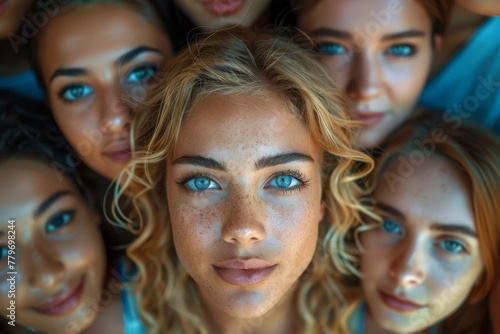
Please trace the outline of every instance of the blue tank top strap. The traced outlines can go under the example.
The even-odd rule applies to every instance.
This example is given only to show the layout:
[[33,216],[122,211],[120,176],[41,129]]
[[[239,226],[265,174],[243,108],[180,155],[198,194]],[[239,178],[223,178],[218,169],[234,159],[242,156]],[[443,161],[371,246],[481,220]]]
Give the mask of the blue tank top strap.
[[[124,334],[145,334],[146,331],[141,321],[137,306],[137,302],[136,297],[131,286],[127,286],[122,289],[120,294],[123,310]],[[127,283],[131,281],[137,272],[137,268],[129,268],[125,259],[121,258],[117,260],[117,267],[119,275],[119,281],[122,283]]]

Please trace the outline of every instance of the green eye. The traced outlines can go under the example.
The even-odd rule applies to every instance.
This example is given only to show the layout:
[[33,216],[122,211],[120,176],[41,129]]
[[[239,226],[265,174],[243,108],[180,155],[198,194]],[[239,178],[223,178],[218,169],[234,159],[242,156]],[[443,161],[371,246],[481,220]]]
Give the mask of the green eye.
[[386,232],[392,234],[402,234],[403,230],[402,226],[397,222],[394,220],[388,219],[384,219],[383,223],[381,225],[381,229]]
[[347,49],[341,45],[337,43],[321,43],[317,45],[318,51],[323,54],[329,56],[333,56],[337,55],[346,54],[347,53]]
[[402,44],[398,45],[395,45],[389,48],[387,51],[388,54],[399,57],[407,57],[411,56],[415,54],[415,47],[412,46],[407,44]]
[[447,239],[440,241],[440,247],[447,252],[454,254],[459,254],[465,252],[465,249],[464,245],[460,242],[456,240],[452,239]]
[[50,233],[56,230],[68,225],[71,221],[74,215],[75,211],[71,210],[72,211],[66,211],[58,213],[52,216],[47,223],[45,229],[47,233]]
[[127,77],[125,81],[129,83],[142,82],[146,81],[152,78],[156,74],[158,70],[157,66],[153,65],[145,65],[138,67],[131,71],[131,72]]
[[59,93],[59,95],[64,101],[69,102],[73,102],[77,100],[85,97],[93,93],[93,89],[90,87],[86,85],[82,84],[71,84],[71,85],[64,87]]

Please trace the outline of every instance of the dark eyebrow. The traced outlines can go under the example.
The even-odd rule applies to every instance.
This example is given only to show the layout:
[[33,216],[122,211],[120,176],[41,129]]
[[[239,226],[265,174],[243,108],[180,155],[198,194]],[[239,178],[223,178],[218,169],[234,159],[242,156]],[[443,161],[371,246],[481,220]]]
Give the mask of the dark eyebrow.
[[387,204],[377,202],[376,205],[377,208],[380,209],[385,212],[393,215],[403,220],[406,220],[406,218],[404,214],[403,213]]
[[37,218],[42,214],[57,200],[61,197],[70,195],[72,194],[68,191],[60,191],[55,193],[46,199],[37,209],[34,214],[34,218],[36,219]]
[[431,230],[438,231],[456,233],[464,234],[472,237],[477,238],[477,233],[473,229],[469,227],[464,225],[454,224],[441,224],[435,223],[431,225]]
[[222,171],[227,171],[227,170],[224,164],[222,164],[211,158],[207,158],[202,156],[183,156],[177,159],[172,162],[173,165],[178,164],[186,164],[198,166],[217,170]]
[[115,61],[115,65],[123,65],[137,57],[139,55],[145,52],[153,52],[161,54],[163,53],[160,50],[146,46],[139,46],[129,51],[122,55],[119,59]]
[[[323,27],[321,27],[310,32],[311,35],[318,36],[326,36],[333,37],[341,39],[353,39],[353,35],[348,32],[334,29]],[[423,37],[427,35],[423,31],[411,29],[412,30],[408,30],[389,34],[383,36],[382,40],[384,41],[397,39],[415,37]]]
[[343,31],[324,27],[319,28],[309,32],[311,35],[316,36],[325,36],[334,37],[342,39],[350,39],[354,37],[348,32]]
[[257,170],[269,167],[285,164],[292,162],[298,162],[303,161],[310,162],[314,162],[314,159],[308,155],[301,153],[294,152],[290,153],[279,154],[274,156],[270,156],[259,159],[255,164],[255,169]]
[[61,76],[76,76],[85,75],[89,72],[88,71],[82,68],[58,68],[53,74],[50,79],[51,83],[56,77]]

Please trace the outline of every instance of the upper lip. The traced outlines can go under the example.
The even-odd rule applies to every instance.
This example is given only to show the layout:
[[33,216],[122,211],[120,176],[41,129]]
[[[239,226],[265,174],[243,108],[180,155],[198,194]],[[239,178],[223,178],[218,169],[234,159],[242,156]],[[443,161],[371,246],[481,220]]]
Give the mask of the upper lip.
[[121,140],[114,142],[107,146],[106,147],[103,153],[106,154],[111,154],[123,152],[130,152],[131,148],[130,143],[126,140]]
[[68,286],[52,296],[48,298],[41,304],[36,307],[34,307],[34,309],[43,311],[44,310],[50,309],[56,306],[65,302],[69,297],[73,295],[83,282],[83,276],[81,280],[80,280],[76,283],[72,285]]
[[386,114],[386,112],[382,111],[369,111],[365,110],[361,111],[360,110],[356,110],[353,112],[356,117],[378,117],[382,116]]
[[228,269],[249,270],[254,270],[268,268],[274,266],[275,264],[269,262],[258,258],[236,258],[229,260],[225,261],[214,264],[215,267],[223,269]]
[[424,305],[420,304],[417,303],[409,299],[396,295],[392,293],[388,293],[384,291],[380,290],[379,289],[379,293],[403,303],[417,307],[424,307]]

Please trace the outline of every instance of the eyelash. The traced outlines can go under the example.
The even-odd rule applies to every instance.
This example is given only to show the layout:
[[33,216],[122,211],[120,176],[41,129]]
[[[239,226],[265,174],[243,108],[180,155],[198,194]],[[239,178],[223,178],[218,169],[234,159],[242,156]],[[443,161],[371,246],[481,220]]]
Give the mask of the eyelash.
[[187,182],[195,178],[206,178],[218,184],[218,183],[213,180],[213,176],[209,174],[205,173],[193,172],[185,175],[181,177],[181,178],[174,182],[178,185],[183,189],[193,194],[202,194],[204,191],[197,190],[191,189],[185,185]]
[[72,88],[82,86],[88,86],[88,85],[81,83],[71,83],[64,86],[59,90],[57,94],[60,99],[65,103],[67,104],[71,104],[77,102],[82,98],[84,98],[94,92],[93,91],[91,88],[91,92],[88,94],[82,97],[72,100],[65,98],[65,96],[64,96],[69,89]]

